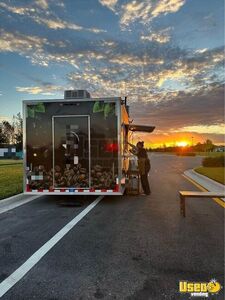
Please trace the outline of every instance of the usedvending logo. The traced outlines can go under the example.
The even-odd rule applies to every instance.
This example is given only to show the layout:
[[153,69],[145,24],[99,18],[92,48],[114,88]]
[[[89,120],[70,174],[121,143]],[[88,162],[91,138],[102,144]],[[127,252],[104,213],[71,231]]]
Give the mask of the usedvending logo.
[[179,292],[182,294],[190,294],[191,297],[203,297],[208,298],[210,294],[211,295],[215,295],[219,293],[219,292],[222,288],[221,284],[215,279],[213,279],[208,282],[200,282],[180,281],[179,284]]

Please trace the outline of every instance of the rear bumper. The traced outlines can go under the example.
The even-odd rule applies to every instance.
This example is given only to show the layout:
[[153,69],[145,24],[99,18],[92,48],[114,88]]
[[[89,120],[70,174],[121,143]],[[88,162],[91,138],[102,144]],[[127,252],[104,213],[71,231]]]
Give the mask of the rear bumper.
[[25,195],[40,195],[38,196],[47,195],[75,195],[73,196],[78,195],[110,195],[119,196],[123,195],[124,191],[118,192],[86,192],[54,192],[42,192],[34,191],[32,192],[24,192]]

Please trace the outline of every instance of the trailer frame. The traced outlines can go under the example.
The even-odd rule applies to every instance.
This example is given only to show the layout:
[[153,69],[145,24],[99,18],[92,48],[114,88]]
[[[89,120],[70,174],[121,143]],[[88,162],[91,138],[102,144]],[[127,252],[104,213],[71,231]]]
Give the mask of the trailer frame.
[[[103,98],[85,98],[63,99],[47,99],[27,100],[23,100],[23,162],[23,189],[25,194],[40,195],[123,195],[125,189],[126,177],[122,176],[122,163],[121,142],[121,127],[123,127],[121,113],[122,115],[122,105],[124,105],[121,97],[105,97]],[[89,102],[92,101],[100,101],[116,103],[117,126],[118,150],[118,176],[116,184],[116,189],[113,190],[109,189],[96,189],[88,188],[90,189],[82,188],[57,188],[52,191],[43,189],[39,190],[35,190],[27,191],[26,187],[27,185],[26,170],[27,172],[27,154],[26,147],[27,143],[26,134],[26,123],[27,113],[26,111],[27,105],[34,105],[41,102],[43,103],[66,102]],[[89,162],[91,165],[91,161],[89,158]],[[78,116],[77,114],[72,116]],[[84,116],[83,114],[79,116]],[[89,141],[90,144],[90,138]],[[90,154],[91,157],[91,151]]]

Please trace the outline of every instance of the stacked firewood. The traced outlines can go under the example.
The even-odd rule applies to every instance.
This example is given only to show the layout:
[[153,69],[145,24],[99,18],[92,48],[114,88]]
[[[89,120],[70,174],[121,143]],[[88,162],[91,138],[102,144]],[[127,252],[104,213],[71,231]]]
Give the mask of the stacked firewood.
[[97,189],[110,188],[114,188],[114,184],[115,185],[112,171],[107,170],[103,168],[103,167],[99,165],[96,165],[92,168],[91,173],[91,185],[92,187]]
[[55,187],[72,187],[76,188],[81,187],[87,187],[88,185],[88,175],[87,170],[86,168],[82,168],[81,164],[76,165],[78,166],[69,167],[71,166],[69,164],[63,171],[59,166],[55,166]]
[[[64,169],[57,165],[55,167],[55,171],[53,175],[53,169],[47,172],[43,165],[38,165],[40,166],[34,168],[33,172],[29,171],[28,170],[27,177],[29,181],[29,185],[31,189],[53,189],[53,176],[55,177],[55,188],[63,188],[67,187],[76,188],[84,188],[89,187],[89,177],[88,170],[79,164],[75,166],[68,165]],[[110,189],[114,188],[115,184],[115,179],[112,172],[108,170],[97,164],[91,168],[91,187],[97,189]],[[41,176],[42,179],[32,180],[32,176]]]

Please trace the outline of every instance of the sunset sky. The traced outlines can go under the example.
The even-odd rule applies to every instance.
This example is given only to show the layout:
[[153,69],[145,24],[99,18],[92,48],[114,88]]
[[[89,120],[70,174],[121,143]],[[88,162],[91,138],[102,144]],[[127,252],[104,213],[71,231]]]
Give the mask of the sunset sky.
[[224,125],[224,80],[223,59],[224,39],[223,41],[224,15],[223,0],[144,0],[140,1],[122,0],[29,0],[0,0],[0,121],[11,117],[21,110],[22,99],[34,99],[63,98],[64,89],[87,89],[93,97],[116,96],[127,96],[134,123],[156,125],[156,131],[148,136],[138,134],[137,139],[146,139],[148,146],[179,143],[183,141],[197,143],[209,138],[215,143],[223,144]]

